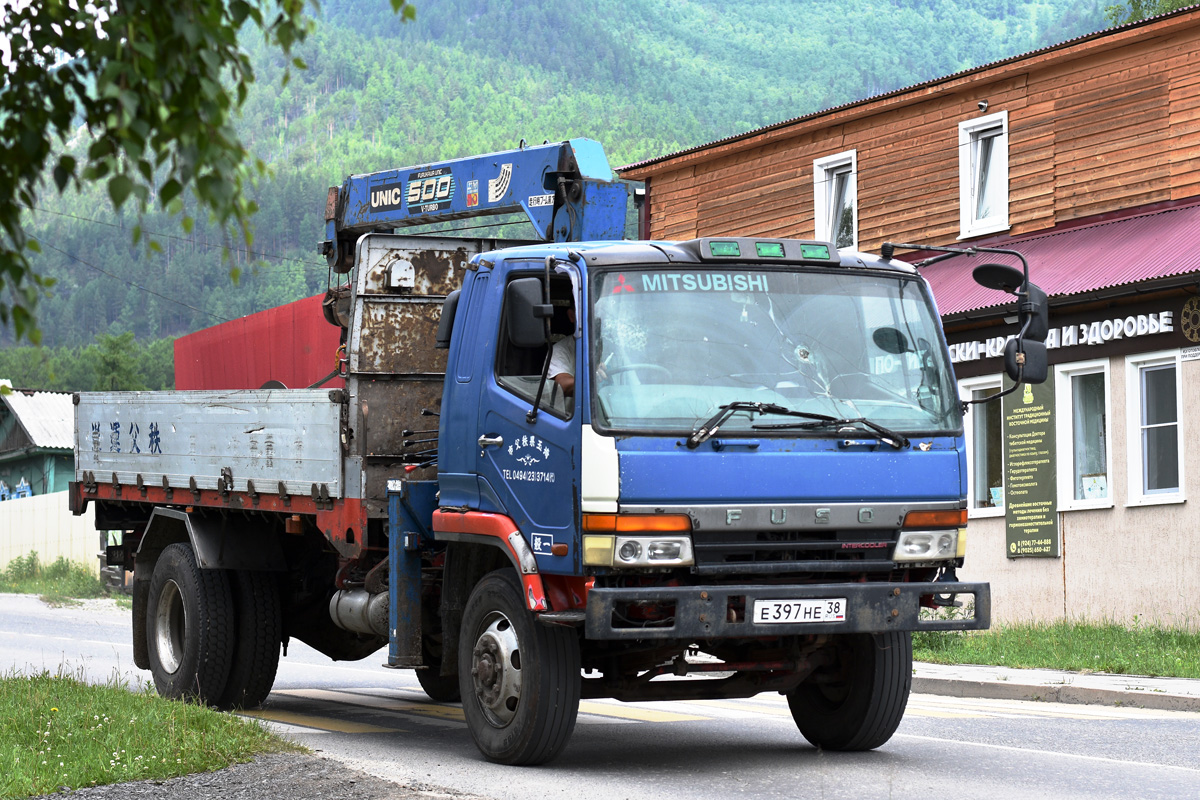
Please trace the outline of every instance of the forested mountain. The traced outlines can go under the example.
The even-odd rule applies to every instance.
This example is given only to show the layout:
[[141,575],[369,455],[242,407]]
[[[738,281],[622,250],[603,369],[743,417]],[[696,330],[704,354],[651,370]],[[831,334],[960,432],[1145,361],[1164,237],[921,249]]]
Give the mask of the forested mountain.
[[[59,281],[37,310],[46,345],[78,348],[131,330],[143,345],[318,292],[326,286],[327,270],[314,245],[323,236],[324,191],[347,175],[515,147],[521,137],[533,142],[587,136],[603,142],[614,166],[660,155],[985,63],[1103,28],[1101,0],[739,0],[416,0],[416,22],[401,23],[386,0],[323,0],[317,30],[297,51],[308,66],[280,88],[284,65],[267,47],[251,44],[258,81],[245,106],[241,127],[245,143],[274,170],[259,188],[255,244],[223,263],[221,233],[201,221],[186,235],[174,217],[154,212],[141,221],[162,252],[130,244],[131,213],[115,216],[102,190],[56,197],[50,182],[29,224],[44,248],[34,267]],[[0,342],[12,351],[12,332],[0,330]],[[10,369],[5,352],[0,354],[0,378]]]

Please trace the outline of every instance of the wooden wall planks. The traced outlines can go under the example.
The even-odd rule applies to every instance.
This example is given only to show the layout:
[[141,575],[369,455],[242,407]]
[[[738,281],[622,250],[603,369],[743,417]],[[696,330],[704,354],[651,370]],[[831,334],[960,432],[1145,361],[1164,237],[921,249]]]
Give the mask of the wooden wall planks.
[[884,240],[921,240],[953,243],[959,236],[959,186],[958,123],[981,117],[977,102],[988,100],[987,114],[1009,112],[1009,218],[1012,233],[1030,233],[1069,220],[1160,202],[1200,196],[1200,15],[1197,11],[1023,57],[972,73],[810,117],[747,137],[626,171],[628,177],[651,180],[651,238],[684,239],[707,235],[814,236],[814,159],[853,149],[856,153],[860,249],[875,251]]

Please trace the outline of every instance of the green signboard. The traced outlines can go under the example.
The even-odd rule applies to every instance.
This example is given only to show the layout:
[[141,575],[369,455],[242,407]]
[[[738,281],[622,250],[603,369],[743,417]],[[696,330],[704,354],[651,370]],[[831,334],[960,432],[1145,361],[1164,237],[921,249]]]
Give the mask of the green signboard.
[[[1054,400],[1054,385],[1051,379],[1044,383],[1036,385],[1024,384],[1002,399],[1004,424],[1006,525],[1006,554],[1009,558],[1028,557],[1059,557],[1061,553],[1057,511],[1057,493]],[[1006,388],[1012,384],[1006,380]]]

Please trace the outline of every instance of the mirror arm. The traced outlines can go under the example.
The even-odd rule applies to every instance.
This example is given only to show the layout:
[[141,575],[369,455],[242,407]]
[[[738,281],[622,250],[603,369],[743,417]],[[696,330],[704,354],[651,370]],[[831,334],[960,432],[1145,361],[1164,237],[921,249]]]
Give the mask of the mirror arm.
[[1024,358],[1023,354],[1019,354],[1018,357],[1021,363],[1019,378],[1012,386],[999,392],[986,397],[972,400],[964,400],[960,401],[961,413],[966,414],[971,405],[987,403],[1005,396],[1015,391],[1021,384],[1023,376],[1023,364]]
[[[1011,255],[1017,257],[1023,265],[1024,285],[1027,286],[1029,281],[1029,268],[1026,258],[1018,251],[1002,248],[980,247],[955,248],[931,245],[884,242],[883,249],[885,258],[889,259],[896,248],[930,251],[943,254],[926,259],[913,266],[920,268],[959,255],[971,256],[985,252]],[[1024,288],[1018,295],[1025,296]]]

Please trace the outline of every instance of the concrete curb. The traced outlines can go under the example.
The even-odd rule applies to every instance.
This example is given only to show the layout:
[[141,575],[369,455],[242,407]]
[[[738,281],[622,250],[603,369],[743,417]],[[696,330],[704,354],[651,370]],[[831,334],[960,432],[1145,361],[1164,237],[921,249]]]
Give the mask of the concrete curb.
[[958,697],[1040,701],[1060,703],[1108,705],[1174,711],[1200,712],[1200,696],[1175,694],[1140,685],[1136,676],[1129,676],[1128,685],[1120,688],[1106,688],[1077,685],[1065,682],[1054,684],[1023,683],[1018,680],[974,680],[966,678],[915,676],[912,685],[912,693]]

